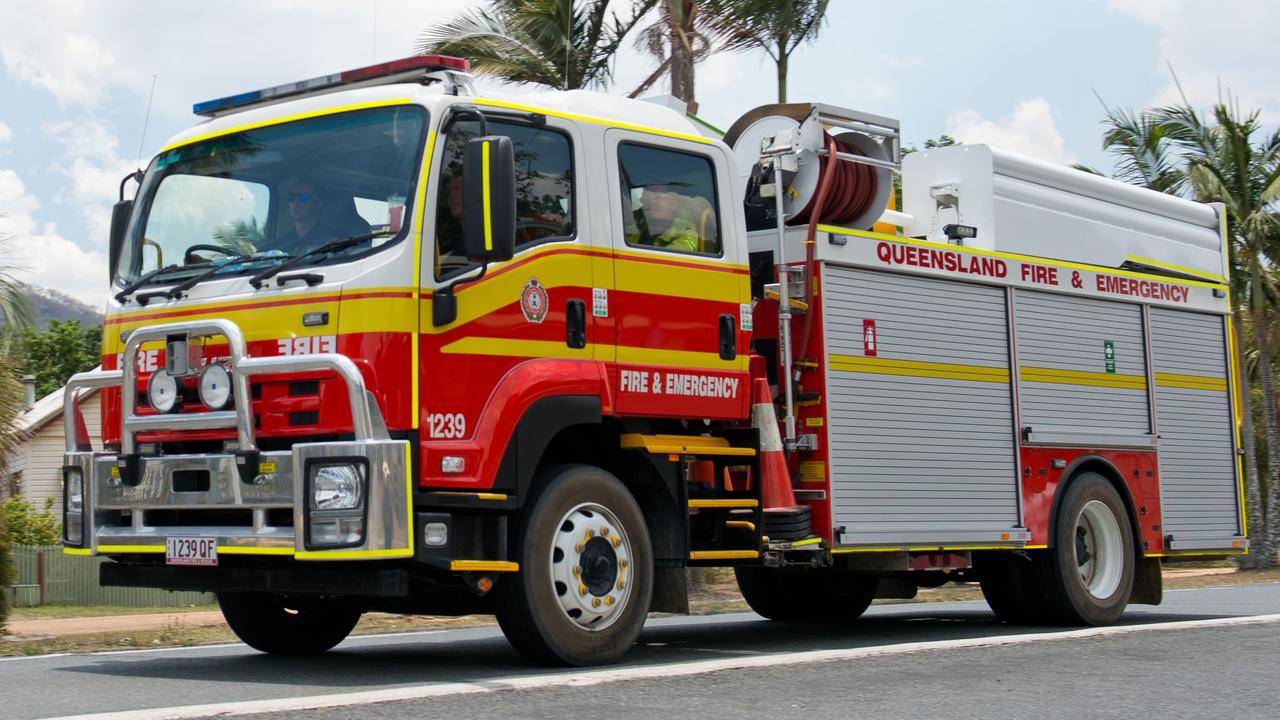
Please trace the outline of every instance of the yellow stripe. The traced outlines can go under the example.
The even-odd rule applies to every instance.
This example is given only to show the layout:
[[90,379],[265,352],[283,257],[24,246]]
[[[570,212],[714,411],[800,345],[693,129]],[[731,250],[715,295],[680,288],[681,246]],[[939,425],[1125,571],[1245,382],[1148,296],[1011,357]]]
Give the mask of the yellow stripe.
[[63,547],[63,555],[86,556],[92,555],[92,551],[88,549]]
[[218,546],[218,553],[229,555],[259,555],[282,556],[293,556],[295,551],[294,548],[286,547],[257,547],[235,546]]
[[746,531],[755,532],[756,526],[753,522],[736,520],[730,520],[725,523],[726,528],[748,530]]
[[722,360],[717,353],[669,350],[618,345],[617,350],[617,362],[684,368],[694,368],[730,371],[747,371],[749,366],[749,357],[744,354],[733,360]]
[[806,546],[821,543],[823,538],[815,537],[789,543],[793,547]]
[[690,508],[753,508],[758,507],[759,501],[752,499],[690,499],[687,506]]
[[1143,264],[1172,270],[1183,273],[1214,280],[1225,283],[1226,279],[1223,276],[1191,268],[1140,256],[1132,255],[1128,255],[1126,259]]
[[358,110],[400,105],[411,104],[411,99],[407,98],[392,99],[353,104],[305,112],[244,124],[178,141],[162,148],[161,153],[177,148],[215,138],[264,127],[317,117]]
[[1146,388],[1147,382],[1144,376],[1103,373],[1046,368],[1024,367],[1020,369],[1020,379],[1024,382],[1036,382],[1101,387],[1110,387],[1142,390]]
[[830,550],[834,554],[853,554],[887,552],[928,552],[963,551],[1010,550],[1039,548],[1041,549],[1047,546],[1024,546],[1016,544],[992,546],[931,546],[909,547],[843,547]]
[[559,112],[536,107],[501,101],[476,98],[473,102],[478,105],[498,107],[533,113],[630,130],[645,133],[709,144],[712,139],[699,135],[682,133],[629,123],[570,113]]
[[100,545],[95,548],[100,553],[166,553],[166,545]]
[[404,549],[372,550],[332,551],[299,551],[294,556],[299,559],[313,559],[317,560],[340,559],[371,559],[411,557],[414,553],[412,548]]
[[[1241,406],[1242,402],[1237,359],[1238,347],[1234,324],[1229,318],[1226,323],[1228,342],[1228,364],[1231,390],[1229,394],[1231,402],[1236,444],[1237,449],[1243,447],[1243,431],[1244,426]],[[1236,463],[1238,502],[1238,510],[1241,521],[1241,535],[1248,536],[1248,521],[1245,502],[1243,459],[1243,453],[1236,453]],[[1225,227],[1222,239],[1225,243]]]
[[482,179],[483,187],[482,191],[483,203],[485,250],[491,252],[493,247],[492,238],[491,203],[490,186],[490,142],[486,141],[482,143]]
[[591,355],[591,346],[579,349],[571,348],[562,342],[479,337],[466,337],[445,345],[440,351],[445,354],[461,354],[512,357],[589,359]]
[[505,561],[459,560],[453,560],[450,564],[450,570],[460,572],[519,572],[519,564],[515,562]]
[[1195,376],[1164,373],[1156,373],[1156,385],[1163,387],[1168,387],[1205,390],[1223,392],[1227,391],[1227,380],[1223,378],[1217,378],[1205,376]]
[[879,233],[855,230],[829,225],[819,225],[819,230],[834,234],[853,236],[931,248],[936,248],[955,252],[989,256],[1041,264],[1048,263],[1057,266],[1128,277],[1153,280],[1168,283],[1216,289],[1227,289],[1222,283],[1209,283],[1190,280],[1174,279],[1164,276],[1147,274],[1101,266],[1091,265],[983,249],[957,246]]
[[933,378],[940,378],[1009,384],[1009,371],[1004,368],[880,358],[861,357],[841,355],[830,355],[829,360],[831,370]]
[[759,552],[750,550],[720,550],[718,551],[691,551],[689,554],[689,559],[694,560],[720,560],[743,559],[754,559],[759,557]]

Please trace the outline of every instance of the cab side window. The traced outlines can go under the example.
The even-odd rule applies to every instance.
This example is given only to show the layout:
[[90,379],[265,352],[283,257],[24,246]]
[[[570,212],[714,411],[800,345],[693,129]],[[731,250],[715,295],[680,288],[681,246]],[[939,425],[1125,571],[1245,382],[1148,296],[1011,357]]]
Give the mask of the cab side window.
[[718,256],[722,254],[720,219],[717,202],[714,166],[709,158],[696,154],[634,143],[623,143],[618,146],[625,239],[628,245],[655,248],[674,252]]
[[[570,139],[565,133],[545,127],[491,119],[487,123],[488,134],[509,136],[513,144],[517,186],[516,233],[517,252],[524,247],[547,241],[571,239],[575,233],[573,158]],[[462,233],[462,177],[464,152],[467,141],[479,136],[478,122],[467,117],[450,122],[446,134],[438,195],[435,229],[436,247],[436,278],[440,279],[471,266],[463,254]]]

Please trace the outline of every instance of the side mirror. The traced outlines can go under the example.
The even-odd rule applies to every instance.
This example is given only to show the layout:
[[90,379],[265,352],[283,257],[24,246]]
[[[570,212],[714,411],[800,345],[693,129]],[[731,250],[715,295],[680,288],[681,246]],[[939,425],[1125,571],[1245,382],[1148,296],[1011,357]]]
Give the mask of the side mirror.
[[121,200],[113,206],[110,226],[108,262],[109,282],[114,279],[125,238],[126,231],[133,206],[133,200]]
[[516,191],[513,144],[508,136],[486,136],[469,140],[465,149],[463,175],[463,243],[468,260],[478,263],[507,260],[515,254]]

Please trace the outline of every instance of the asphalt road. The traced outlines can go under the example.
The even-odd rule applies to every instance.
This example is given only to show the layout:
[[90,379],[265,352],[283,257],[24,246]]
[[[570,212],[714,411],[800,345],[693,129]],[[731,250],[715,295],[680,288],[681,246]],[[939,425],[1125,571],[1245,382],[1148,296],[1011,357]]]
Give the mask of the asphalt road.
[[[1271,715],[1275,660],[1280,654],[1280,622],[1218,619],[1280,614],[1280,584],[1169,592],[1162,607],[1132,607],[1118,627],[1100,632],[1008,627],[996,623],[983,602],[875,606],[862,621],[843,629],[770,623],[750,614],[651,620],[638,645],[620,666],[602,670],[561,670],[530,666],[513,653],[495,627],[350,639],[325,656],[301,659],[265,656],[240,645],[0,660],[0,716],[15,720],[117,712],[126,717],[194,716],[189,706],[235,704],[216,708],[240,713],[279,710],[272,718],[424,717],[511,718],[646,717],[669,719],[744,717],[985,717],[1234,717]],[[315,710],[334,700],[344,703],[385,702]]]

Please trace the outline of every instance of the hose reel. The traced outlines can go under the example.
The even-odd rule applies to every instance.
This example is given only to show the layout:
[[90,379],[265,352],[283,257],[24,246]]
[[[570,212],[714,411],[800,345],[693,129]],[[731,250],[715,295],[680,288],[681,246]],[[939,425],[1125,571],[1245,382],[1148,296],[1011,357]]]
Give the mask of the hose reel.
[[817,202],[821,180],[832,163],[830,182],[818,222],[869,230],[882,215],[892,193],[892,172],[900,168],[899,126],[896,120],[822,104],[796,103],[764,105],[749,112],[732,124],[724,139],[733,149],[740,175],[736,186],[747,209],[748,229],[761,229],[776,225],[774,202],[761,196],[760,190],[770,165],[761,158],[762,143],[790,132],[798,147],[794,169],[784,169],[784,211],[788,225],[809,223]]

